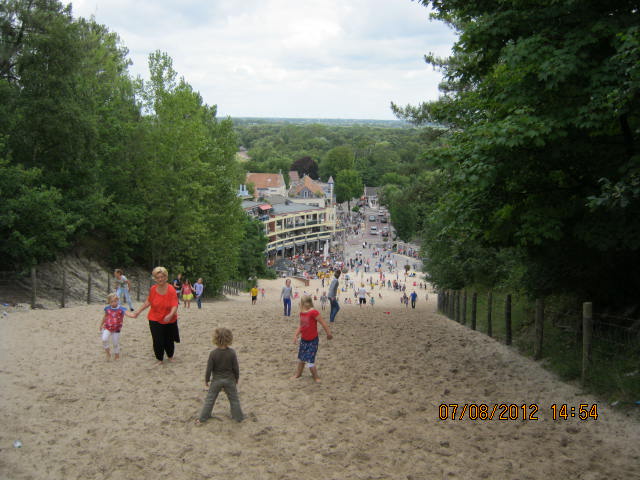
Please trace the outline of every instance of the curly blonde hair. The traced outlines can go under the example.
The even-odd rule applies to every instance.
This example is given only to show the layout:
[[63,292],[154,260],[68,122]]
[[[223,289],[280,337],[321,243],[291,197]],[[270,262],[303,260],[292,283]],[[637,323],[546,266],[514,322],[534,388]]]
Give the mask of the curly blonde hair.
[[226,347],[231,345],[233,341],[233,334],[229,329],[225,328],[218,328],[213,331],[212,341],[216,346],[221,347]]

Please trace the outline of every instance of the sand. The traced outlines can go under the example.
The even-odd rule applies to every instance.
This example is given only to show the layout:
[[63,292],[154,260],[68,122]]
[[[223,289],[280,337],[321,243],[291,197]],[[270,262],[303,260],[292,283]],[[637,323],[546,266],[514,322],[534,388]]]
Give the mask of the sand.
[[[306,370],[301,378],[293,381],[297,349],[292,340],[297,324],[297,301],[291,318],[284,317],[278,296],[283,280],[261,281],[267,297],[252,305],[248,294],[204,304],[203,310],[179,308],[182,342],[177,346],[175,363],[156,367],[146,318],[126,319],[121,339],[122,359],[106,362],[98,330],[101,304],[60,309],[13,312],[0,319],[0,411],[3,419],[0,434],[0,479],[131,479],[170,478],[176,480],[208,478],[262,479],[625,479],[640,478],[640,424],[568,384],[510,348],[435,313],[435,294],[425,303],[423,290],[415,310],[401,306],[398,295],[384,288],[374,308],[342,305],[329,342],[322,332],[317,364],[322,383],[315,384]],[[239,424],[231,419],[226,395],[219,396],[210,421],[198,427],[194,422],[204,401],[204,373],[212,330],[219,325],[233,329],[241,372],[239,391],[246,420]],[[499,406],[493,420],[469,420],[476,407],[470,407],[462,420],[439,420],[440,404],[462,404],[495,406],[503,403],[538,407],[537,420],[522,420],[522,409],[515,409],[515,420],[498,420]],[[551,404],[577,406],[597,404],[598,419],[552,420]],[[313,281],[308,290],[315,292],[321,282]],[[14,440],[22,442],[21,449],[13,446]],[[305,287],[294,281],[301,293]]]

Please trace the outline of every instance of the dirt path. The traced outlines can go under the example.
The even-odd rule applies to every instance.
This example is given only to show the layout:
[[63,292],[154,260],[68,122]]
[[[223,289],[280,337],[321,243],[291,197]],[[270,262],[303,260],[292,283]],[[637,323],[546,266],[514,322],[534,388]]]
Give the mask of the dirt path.
[[[248,295],[205,305],[202,311],[181,311],[182,343],[177,347],[177,363],[155,368],[146,319],[127,320],[122,335],[123,357],[117,362],[104,362],[98,332],[101,305],[13,314],[0,319],[0,412],[4,421],[0,434],[0,479],[137,479],[158,478],[317,479],[622,479],[640,478],[640,425],[599,403],[597,420],[553,420],[551,405],[597,404],[597,400],[560,381],[534,363],[497,342],[435,314],[435,295],[427,305],[421,298],[415,310],[402,308],[397,295],[385,290],[374,309],[344,304],[335,325],[332,342],[321,336],[318,365],[323,384],[314,385],[307,372],[300,380],[290,381],[298,348],[291,343],[297,317],[282,318],[278,295],[282,281],[263,282],[267,295],[252,307]],[[239,389],[246,421],[238,425],[230,419],[227,398],[222,394],[213,410],[215,418],[199,428],[193,424],[203,399],[203,377],[212,329],[226,325],[234,331],[241,370]],[[468,409],[463,420],[439,420],[440,404],[503,405],[538,406],[537,420],[522,420],[522,409],[516,409],[517,420],[492,420],[470,420]],[[13,440],[21,440],[22,448],[13,448]]]

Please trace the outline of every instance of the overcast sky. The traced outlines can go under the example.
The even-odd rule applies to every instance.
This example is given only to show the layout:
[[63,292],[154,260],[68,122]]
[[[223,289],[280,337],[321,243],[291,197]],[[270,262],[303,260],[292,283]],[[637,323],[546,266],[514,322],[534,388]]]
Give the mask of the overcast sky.
[[423,55],[430,52],[443,56],[448,55],[456,36],[445,24],[429,20],[427,9],[418,3],[406,0],[77,0],[72,2],[74,18],[95,16],[97,21],[119,35],[133,62],[131,73],[147,78],[147,60],[149,53],[159,49],[172,57],[175,71],[203,96],[205,103],[218,105],[218,116],[374,119],[394,119],[389,106],[391,101],[404,105],[437,99],[441,75],[424,62]]

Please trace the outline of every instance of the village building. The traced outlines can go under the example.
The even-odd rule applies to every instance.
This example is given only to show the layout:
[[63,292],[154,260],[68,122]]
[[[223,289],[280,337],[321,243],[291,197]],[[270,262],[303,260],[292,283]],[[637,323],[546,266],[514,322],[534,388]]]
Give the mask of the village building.
[[264,230],[268,240],[266,254],[270,260],[314,252],[325,252],[334,247],[332,243],[336,234],[336,208],[332,197],[333,191],[333,183],[322,184],[305,175],[301,180],[296,172],[291,183],[289,190],[283,193],[274,174],[247,174],[247,183],[254,183],[256,191],[269,192],[258,196],[254,193],[254,199],[245,199],[242,203],[243,209],[250,215],[260,220],[264,225]]
[[[309,176],[305,175],[302,179],[298,179],[295,181],[291,180],[288,196],[289,200],[295,203],[301,203],[313,206],[325,206],[331,204],[332,198],[328,195],[327,195],[323,187],[319,182],[312,180]],[[296,177],[298,172],[291,172],[296,173]]]
[[380,187],[369,187],[365,186],[362,199],[366,205],[367,205],[371,208],[377,209],[379,206],[379,200],[378,196]]
[[245,179],[245,185],[253,184],[254,190],[253,197],[255,199],[267,197],[271,195],[278,195],[287,196],[287,189],[283,175],[280,173],[275,174],[271,173],[247,173]]

